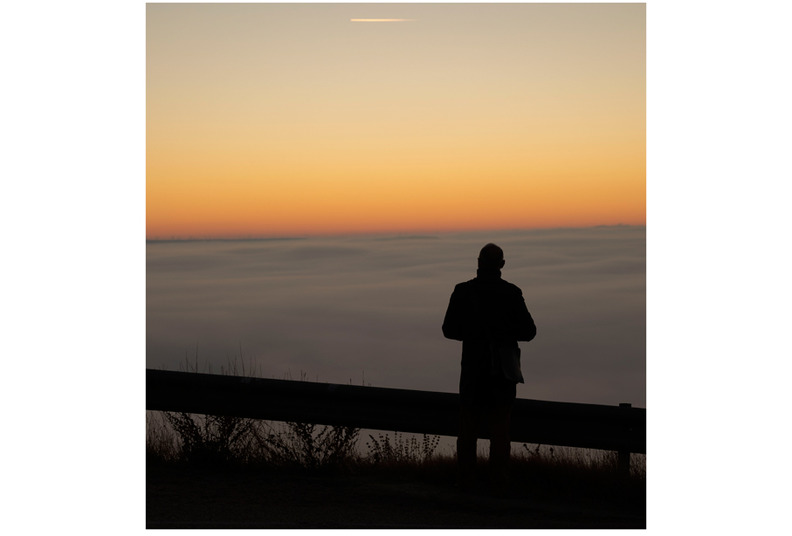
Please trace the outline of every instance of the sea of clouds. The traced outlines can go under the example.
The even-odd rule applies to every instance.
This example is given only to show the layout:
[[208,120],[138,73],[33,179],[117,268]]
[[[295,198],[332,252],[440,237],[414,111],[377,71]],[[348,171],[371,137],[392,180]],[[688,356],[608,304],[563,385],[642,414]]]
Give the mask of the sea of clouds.
[[183,370],[219,373],[232,371],[266,377],[449,392],[457,391],[461,342],[444,339],[440,328],[454,284],[475,277],[477,251],[487,242],[495,242],[506,251],[503,278],[520,286],[539,330],[535,341],[521,344],[525,384],[518,385],[518,398],[605,404],[630,403],[646,407],[646,236],[645,227],[618,226],[576,229],[451,233],[421,236],[362,236],[223,241],[168,241],[147,243],[146,362],[147,368]]

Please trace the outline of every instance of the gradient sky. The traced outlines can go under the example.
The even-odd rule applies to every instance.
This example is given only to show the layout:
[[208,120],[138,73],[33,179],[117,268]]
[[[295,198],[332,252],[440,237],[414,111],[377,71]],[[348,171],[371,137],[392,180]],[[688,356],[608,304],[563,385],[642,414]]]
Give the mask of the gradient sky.
[[[645,223],[645,4],[234,4],[147,4],[147,237],[268,236],[333,233],[554,227]],[[411,18],[403,22],[356,22],[351,19]]]

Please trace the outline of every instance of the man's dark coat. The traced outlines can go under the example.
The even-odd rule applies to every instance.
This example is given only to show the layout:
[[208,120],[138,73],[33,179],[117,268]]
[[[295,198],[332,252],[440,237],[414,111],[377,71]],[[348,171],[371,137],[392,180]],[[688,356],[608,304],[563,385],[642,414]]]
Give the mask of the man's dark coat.
[[[456,285],[451,297],[442,328],[445,338],[463,341],[460,383],[460,393],[464,403],[466,399],[475,398],[477,403],[482,402],[481,397],[489,398],[494,394],[500,399],[504,396],[513,400],[515,391],[515,384],[505,384],[502,389],[495,385],[489,375],[489,360],[490,342],[497,342],[502,345],[518,345],[517,341],[530,341],[536,336],[536,326],[527,308],[520,288],[502,279],[498,270],[488,271],[479,269],[476,278]],[[493,388],[501,393],[492,393]]]

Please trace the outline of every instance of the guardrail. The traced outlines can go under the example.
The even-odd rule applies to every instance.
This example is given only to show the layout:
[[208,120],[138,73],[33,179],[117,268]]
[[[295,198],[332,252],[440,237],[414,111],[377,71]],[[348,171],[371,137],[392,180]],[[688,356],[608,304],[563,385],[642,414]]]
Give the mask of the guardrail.
[[[458,394],[411,390],[180,372],[146,369],[146,409],[189,413],[234,416],[275,421],[298,422],[456,437],[458,429]],[[625,404],[614,406],[517,399],[512,413],[511,438],[513,442],[609,450],[619,452],[619,465],[622,470],[629,470],[630,453],[646,453],[646,410]],[[488,438],[488,432],[483,428],[479,437]]]

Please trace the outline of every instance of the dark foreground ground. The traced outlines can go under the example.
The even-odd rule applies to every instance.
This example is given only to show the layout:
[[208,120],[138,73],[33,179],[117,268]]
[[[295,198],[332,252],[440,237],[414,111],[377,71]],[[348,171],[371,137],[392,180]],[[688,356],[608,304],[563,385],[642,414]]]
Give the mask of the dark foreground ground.
[[288,472],[259,469],[198,469],[180,465],[149,464],[147,468],[146,511],[147,528],[371,528],[601,528],[620,528],[643,529],[646,525],[645,486],[610,482],[600,483],[554,485],[538,480],[531,482],[513,482],[505,494],[493,494],[483,479],[480,487],[472,491],[457,490],[450,474],[428,476],[401,471],[326,473],[299,471]]

